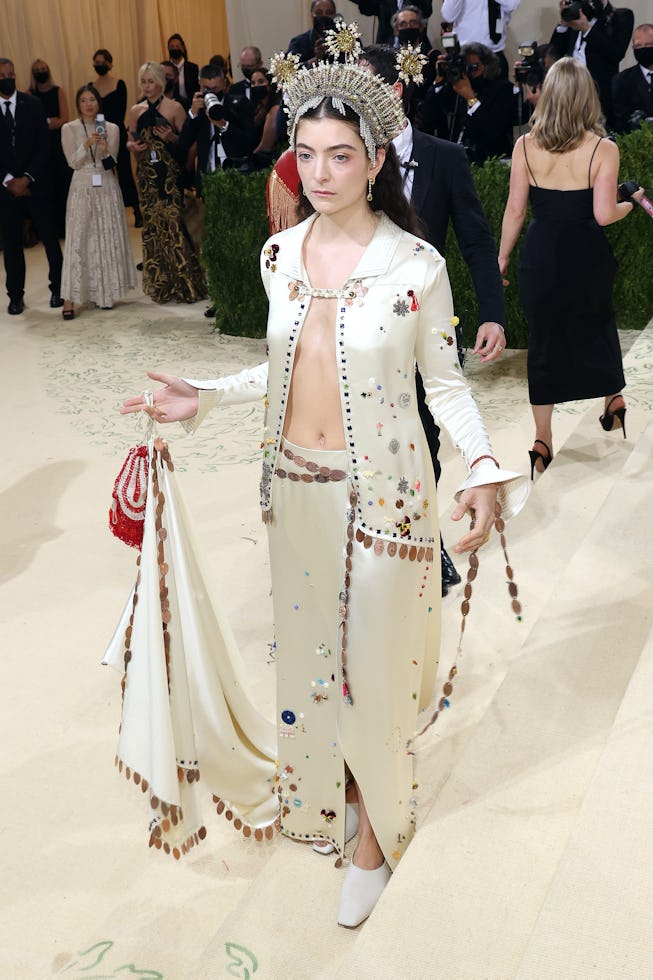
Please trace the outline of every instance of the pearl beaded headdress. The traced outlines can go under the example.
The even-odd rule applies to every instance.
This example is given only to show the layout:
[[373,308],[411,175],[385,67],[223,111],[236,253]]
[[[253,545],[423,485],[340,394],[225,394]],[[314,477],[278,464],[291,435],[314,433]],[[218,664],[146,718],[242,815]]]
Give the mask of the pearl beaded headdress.
[[[284,93],[284,109],[289,118],[289,143],[294,149],[297,124],[307,111],[318,106],[325,99],[330,99],[334,107],[344,116],[346,105],[359,117],[360,134],[372,163],[376,162],[376,147],[386,147],[405,127],[405,117],[400,97],[383,79],[355,63],[362,53],[357,24],[346,25],[341,22],[332,30],[325,32],[325,48],[335,61],[322,61],[310,68],[299,68],[299,57],[295,55],[277,54],[271,59],[270,68],[274,81]],[[397,67],[400,79],[422,81],[421,70],[427,59],[416,49],[404,48],[397,55]]]

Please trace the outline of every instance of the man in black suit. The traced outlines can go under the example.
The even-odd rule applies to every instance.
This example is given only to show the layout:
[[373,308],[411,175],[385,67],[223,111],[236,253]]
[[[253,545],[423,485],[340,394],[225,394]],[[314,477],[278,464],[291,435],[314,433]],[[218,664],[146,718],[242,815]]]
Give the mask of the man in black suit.
[[629,44],[634,26],[634,13],[628,8],[614,9],[608,0],[585,0],[576,18],[571,20],[564,19],[564,10],[569,4],[568,0],[560,0],[559,4],[563,15],[560,22],[553,32],[550,42],[556,57],[570,56],[585,64],[596,84],[602,107],[608,126],[612,128],[614,124],[612,97],[612,83]]
[[260,48],[253,46],[246,46],[241,52],[238,66],[244,76],[242,80],[232,84],[229,90],[231,95],[242,95],[251,100],[251,77],[254,71],[259,70],[266,70],[263,60]]
[[613,80],[613,107],[615,128],[618,133],[630,132],[640,124],[642,117],[653,118],[653,24],[644,24],[637,27],[633,34],[633,52],[638,64],[616,75]]
[[60,295],[62,255],[55,229],[52,212],[50,177],[48,173],[49,153],[49,137],[46,119],[40,101],[32,96],[16,90],[14,64],[8,59],[0,58],[0,224],[3,241],[7,291],[9,298],[8,314],[15,315],[22,313],[24,308],[25,265],[22,234],[24,217],[30,215],[45,248],[48,260],[51,296],[50,306],[54,308],[64,305]]
[[[420,132],[407,123],[406,128],[393,142],[404,176],[404,191],[411,201],[424,227],[424,236],[443,255],[448,224],[451,219],[462,255],[470,270],[479,305],[479,326],[473,352],[484,364],[498,359],[505,348],[505,308],[502,282],[499,272],[496,245],[475,189],[469,164],[464,149],[456,144]],[[361,61],[397,89],[405,105],[410,101],[410,93],[398,78],[394,50],[387,46],[372,45],[364,50]],[[426,406],[422,382],[418,372],[417,387],[420,414],[433,460],[436,478],[440,476],[441,469],[438,457],[440,431]],[[461,581],[441,542],[442,587],[444,595],[449,586]]]
[[[240,160],[253,152],[256,142],[251,104],[244,96],[227,93],[224,69],[210,64],[201,68],[199,75],[199,91],[195,93],[188,114],[173,152],[178,159],[184,160],[189,149],[196,141],[198,170],[197,188],[201,195],[201,175],[212,172],[224,166],[226,161]],[[219,100],[208,116],[203,95],[208,92],[212,92]]]
[[324,31],[333,27],[333,22],[336,15],[336,9],[335,0],[311,0],[310,11],[313,22],[312,29],[295,36],[289,42],[288,53],[298,55],[301,64],[310,65],[324,59],[327,53],[323,43]]
[[482,165],[487,158],[510,156],[512,152],[512,132],[514,95],[512,86],[501,74],[501,66],[497,55],[482,43],[468,43],[461,48],[461,55],[465,61],[466,71],[459,80],[444,84],[443,72],[444,55],[437,60],[435,83],[422,103],[420,127],[429,132],[437,132],[439,136],[464,145],[470,162]]
[[[378,24],[376,40],[377,44],[384,44],[395,45],[395,37],[392,22],[393,16],[401,10],[407,4],[402,0],[352,0],[359,8],[361,15],[378,17]],[[433,9],[432,0],[409,0],[413,5],[418,7],[426,20],[432,15]]]

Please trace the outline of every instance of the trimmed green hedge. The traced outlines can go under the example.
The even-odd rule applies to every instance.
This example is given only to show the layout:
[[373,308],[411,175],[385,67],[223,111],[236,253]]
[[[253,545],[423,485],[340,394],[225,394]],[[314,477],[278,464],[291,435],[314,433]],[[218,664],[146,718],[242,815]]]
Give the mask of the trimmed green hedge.
[[[208,275],[210,296],[215,305],[217,326],[224,333],[253,337],[266,336],[267,303],[259,273],[259,252],[268,235],[268,224],[265,211],[265,187],[269,171],[246,175],[227,169],[204,178],[206,210],[205,215],[207,236],[203,249],[203,259]],[[615,292],[619,327],[626,329],[642,329],[653,314],[653,226],[643,210],[637,207],[635,214],[607,228],[606,232],[620,265]],[[447,262],[457,314],[463,324],[465,343],[473,344],[477,323],[477,304],[470,276],[450,227],[447,240]],[[474,180],[493,233],[498,243],[509,184],[509,167],[497,161],[489,161],[482,167],[473,167]],[[635,179],[648,188],[653,187],[653,127],[645,127],[617,140],[621,155],[621,180]],[[516,266],[519,252],[516,247],[511,262],[506,293],[508,343],[512,348],[527,347],[527,326],[518,296]],[[579,255],[579,279],[591,278],[592,270],[585,268]]]

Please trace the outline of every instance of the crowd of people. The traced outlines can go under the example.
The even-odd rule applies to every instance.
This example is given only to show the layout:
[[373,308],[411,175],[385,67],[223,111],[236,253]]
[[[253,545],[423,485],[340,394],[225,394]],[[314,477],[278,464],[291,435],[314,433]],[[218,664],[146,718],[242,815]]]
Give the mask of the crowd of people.
[[[143,289],[156,302],[193,302],[206,296],[206,282],[198,257],[198,236],[189,233],[184,216],[191,192],[201,201],[203,176],[220,168],[234,168],[245,174],[271,165],[284,148],[287,134],[281,96],[256,44],[247,45],[241,52],[237,67],[244,78],[232,84],[230,60],[216,54],[203,66],[190,60],[183,37],[175,32],[167,40],[167,59],[145,62],[138,74],[139,100],[128,111],[126,82],[115,75],[111,52],[99,47],[92,56],[93,81],[87,83],[98,105],[91,126],[106,137],[97,145],[85,135],[84,158],[70,143],[70,135],[86,124],[79,108],[83,85],[75,95],[76,118],[65,148],[63,138],[70,114],[67,95],[54,79],[48,63],[39,57],[32,63],[29,91],[17,93],[12,61],[0,58],[4,102],[0,131],[3,178],[0,200],[10,314],[20,314],[24,306],[24,241],[30,239],[25,217],[47,249],[53,307],[64,305],[66,319],[74,315],[73,308],[101,297],[100,307],[113,306],[134,278],[107,271],[101,288],[92,281],[100,245],[115,236],[115,257],[130,254],[124,220],[107,224],[106,191],[117,177],[124,207],[133,209],[134,226],[143,228]],[[376,43],[395,52],[402,48],[419,49],[426,59],[419,84],[409,84],[403,98],[412,132],[432,135],[462,148],[469,162],[479,164],[491,157],[510,157],[516,125],[522,131],[535,111],[547,71],[558,58],[568,56],[586,66],[596,86],[607,131],[628,132],[653,116],[653,24],[634,26],[632,11],[613,7],[609,0],[559,0],[560,20],[548,42],[524,44],[511,74],[504,52],[509,21],[521,0],[443,0],[437,39],[431,27],[434,11],[431,0],[356,0],[362,16],[376,18]],[[334,0],[311,0],[312,28],[291,38],[287,50],[308,67],[330,59],[324,36],[341,20]],[[104,191],[87,199],[85,219],[80,225],[80,182]],[[66,295],[61,292],[62,257],[59,238],[76,252],[66,263]],[[618,73],[631,38],[637,66]]]

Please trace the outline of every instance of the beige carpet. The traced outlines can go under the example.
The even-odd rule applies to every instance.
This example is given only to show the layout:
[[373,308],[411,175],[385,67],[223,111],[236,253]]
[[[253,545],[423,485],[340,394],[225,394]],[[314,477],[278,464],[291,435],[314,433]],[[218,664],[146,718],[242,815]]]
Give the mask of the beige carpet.
[[[653,977],[653,954],[626,926],[634,889],[617,888],[621,912],[607,930],[619,866],[616,858],[601,871],[601,852],[612,848],[642,893],[653,872],[643,818],[628,825],[633,846],[625,849],[618,830],[627,813],[606,805],[615,772],[625,801],[630,786],[639,815],[652,795],[634,784],[635,772],[650,774],[650,731],[641,722],[652,683],[647,660],[636,667],[650,627],[651,529],[644,512],[651,495],[651,447],[644,434],[653,403],[653,333],[622,336],[627,355],[629,439],[603,434],[596,423],[599,406],[573,402],[556,414],[556,462],[538,484],[527,512],[509,528],[509,547],[525,608],[522,624],[510,616],[497,543],[482,558],[461,674],[452,705],[419,752],[420,832],[373,918],[358,932],[335,927],[335,907],[342,872],[300,845],[278,840],[262,846],[246,841],[207,808],[208,840],[180,864],[148,849],[143,799],[112,768],[120,711],[119,677],[99,663],[133,579],[135,554],[108,534],[107,513],[116,470],[138,435],[137,422],[116,412],[123,397],[143,389],[148,366],[198,376],[225,373],[264,358],[264,342],[218,336],[202,315],[205,305],[156,307],[137,290],[112,312],[84,311],[70,324],[49,308],[44,258],[39,247],[28,254],[27,311],[19,318],[0,313],[4,455],[0,476],[0,613],[5,689],[1,719],[3,781],[0,977],[21,980],[46,977],[211,977],[298,978],[327,976],[497,978],[501,977]],[[266,544],[257,505],[260,408],[242,407],[217,413],[192,440],[180,430],[168,434],[180,479],[248,665],[255,702],[271,717],[274,662]],[[524,470],[532,434],[524,382],[525,352],[508,352],[497,367],[467,369],[503,463]],[[576,894],[594,897],[596,943],[591,922],[583,921],[583,942],[569,973],[561,950],[573,945]],[[450,659],[460,618],[456,595],[446,600],[443,665]],[[461,469],[448,445],[440,500],[445,515]],[[614,957],[621,930],[629,956]],[[445,519],[445,540],[456,540]]]

